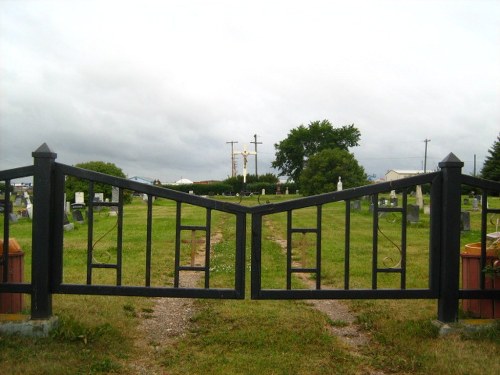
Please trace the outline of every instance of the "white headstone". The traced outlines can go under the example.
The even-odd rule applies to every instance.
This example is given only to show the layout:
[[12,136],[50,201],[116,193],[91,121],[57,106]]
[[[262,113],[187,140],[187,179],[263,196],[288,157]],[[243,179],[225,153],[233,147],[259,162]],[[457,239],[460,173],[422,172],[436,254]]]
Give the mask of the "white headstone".
[[100,202],[104,202],[104,193],[95,193],[94,197],[95,195],[95,199],[96,197],[99,201]]
[[78,204],[84,204],[84,193],[82,192],[75,192],[75,203]]
[[261,195],[265,195],[266,191],[265,189],[262,189]]
[[341,182],[341,178],[339,175],[339,179],[337,185],[337,191],[342,191],[343,187],[342,180]]
[[118,202],[119,200],[119,188],[114,186],[112,188],[112,196],[111,201],[114,202]]
[[419,206],[420,209],[422,209],[424,205],[423,201],[423,197],[422,192],[421,185],[417,185],[416,188],[416,205]]

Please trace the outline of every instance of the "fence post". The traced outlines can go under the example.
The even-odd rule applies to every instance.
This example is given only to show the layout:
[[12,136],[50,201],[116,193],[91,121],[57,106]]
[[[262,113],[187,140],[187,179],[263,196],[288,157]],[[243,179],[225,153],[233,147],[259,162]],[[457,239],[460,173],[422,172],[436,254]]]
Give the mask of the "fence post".
[[50,289],[50,261],[52,242],[52,232],[51,228],[53,217],[52,209],[53,191],[52,181],[53,175],[53,168],[57,154],[51,151],[45,142],[37,150],[32,153],[35,168],[33,182],[33,219],[32,242],[32,283],[31,306],[31,319],[46,319],[52,317],[52,297]]
[[445,323],[455,322],[458,318],[459,290],[460,246],[460,224],[461,202],[461,170],[464,164],[451,152],[443,161],[439,163],[442,173],[442,186],[443,190],[442,199],[442,217],[441,242],[440,253],[441,251],[438,310],[438,320]]

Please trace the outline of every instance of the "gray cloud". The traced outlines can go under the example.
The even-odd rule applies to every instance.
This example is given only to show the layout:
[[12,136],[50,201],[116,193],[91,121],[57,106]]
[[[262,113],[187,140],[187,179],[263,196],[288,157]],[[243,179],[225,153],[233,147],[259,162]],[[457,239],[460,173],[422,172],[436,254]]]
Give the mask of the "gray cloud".
[[92,160],[112,161],[131,176],[136,175],[171,181],[184,177],[197,180],[226,178],[230,173],[230,141],[237,140],[236,149],[251,148],[254,134],[259,136],[259,173],[273,172],[274,144],[285,138],[292,127],[328,118],[336,127],[354,123],[362,132],[361,145],[352,150],[368,173],[382,176],[388,168],[421,169],[424,155],[424,139],[430,138],[427,168],[433,168],[451,151],[465,161],[465,172],[473,172],[473,157],[477,154],[478,170],[499,132],[500,77],[498,43],[500,4],[487,1],[460,1],[408,2],[386,1],[239,2],[87,1],[0,1],[0,169],[31,164],[31,152],[45,141],[58,155],[58,161],[69,164]]

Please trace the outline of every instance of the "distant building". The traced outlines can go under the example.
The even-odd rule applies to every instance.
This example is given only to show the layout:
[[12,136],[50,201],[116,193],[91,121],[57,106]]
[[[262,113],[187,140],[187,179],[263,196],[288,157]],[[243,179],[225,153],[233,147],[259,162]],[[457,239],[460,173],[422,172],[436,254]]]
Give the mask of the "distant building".
[[421,174],[425,173],[424,172],[423,170],[389,170],[385,175],[385,181],[392,181],[401,179],[414,176]]
[[154,185],[155,181],[155,180],[151,178],[145,177],[144,177],[135,176],[128,179],[130,180],[145,184]]
[[182,185],[193,184],[194,182],[190,180],[185,178],[181,178],[181,179],[175,182],[175,185]]

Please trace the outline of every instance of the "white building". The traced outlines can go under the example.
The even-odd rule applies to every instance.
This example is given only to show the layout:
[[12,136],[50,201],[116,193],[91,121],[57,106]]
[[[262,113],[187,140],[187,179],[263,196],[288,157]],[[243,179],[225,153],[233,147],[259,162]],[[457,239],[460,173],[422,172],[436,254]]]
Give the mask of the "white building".
[[423,170],[389,170],[385,175],[385,181],[392,181],[401,179],[414,176],[421,174],[425,173],[424,172]]

